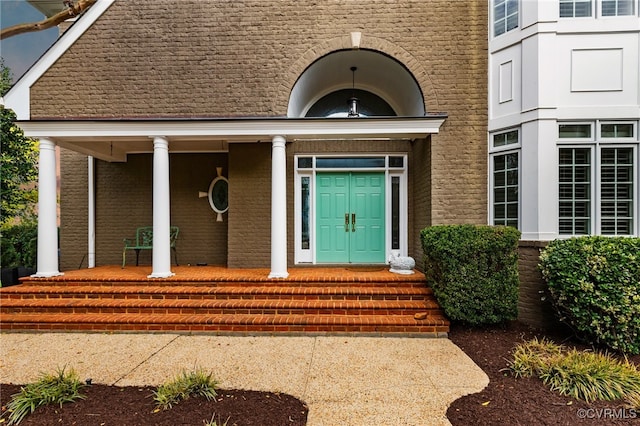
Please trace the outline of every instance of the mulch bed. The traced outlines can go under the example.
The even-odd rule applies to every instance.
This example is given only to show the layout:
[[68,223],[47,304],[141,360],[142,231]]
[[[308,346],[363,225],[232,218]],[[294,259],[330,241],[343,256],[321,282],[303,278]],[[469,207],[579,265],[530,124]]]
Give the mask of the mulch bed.
[[[447,417],[454,426],[481,425],[596,425],[607,424],[640,426],[640,413],[625,408],[622,401],[587,403],[553,393],[537,379],[517,379],[508,372],[508,364],[515,345],[532,338],[545,336],[557,342],[580,349],[591,348],[576,342],[566,331],[542,332],[515,322],[504,326],[475,329],[453,324],[449,335],[450,339],[478,364],[490,378],[489,386],[479,393],[466,396],[454,401],[447,411]],[[297,426],[306,425],[308,409],[303,402],[289,395],[252,391],[220,390],[215,402],[193,397],[165,411],[156,411],[152,396],[153,387],[117,387],[102,385],[91,385],[82,390],[87,398],[71,405],[42,407],[22,421],[20,425],[92,425],[119,426],[204,425],[214,418],[220,426],[228,420],[227,425]],[[5,384],[0,386],[0,399],[3,409],[13,394],[19,392],[20,386]],[[634,356],[630,360],[640,367],[640,356]],[[639,418],[616,418],[635,416]]]
[[[186,425],[193,426],[204,425],[214,419],[217,425],[238,426],[302,426],[306,424],[308,409],[304,403],[290,395],[252,391],[228,390],[219,390],[216,400],[208,401],[203,398],[191,398],[183,401],[169,409],[157,411],[152,396],[153,387],[119,387],[93,384],[84,388],[82,392],[87,398],[62,405],[50,405],[38,408],[33,414],[27,416],[19,425],[31,426],[73,425],[84,426],[171,426]],[[0,395],[3,411],[12,394],[19,392],[20,386],[2,384]]]
[[[448,409],[447,416],[453,426],[482,425],[589,425],[593,426],[607,424],[640,426],[640,411],[635,411],[625,408],[624,401],[606,402],[600,401],[589,403],[560,395],[551,391],[537,378],[516,378],[507,371],[515,345],[536,337],[546,337],[558,343],[582,350],[593,348],[576,341],[569,332],[562,329],[544,332],[532,329],[517,322],[508,325],[478,329],[472,329],[453,324],[449,337],[457,345],[489,376],[490,383],[483,391],[457,399]],[[640,356],[634,356],[630,360],[640,367]]]

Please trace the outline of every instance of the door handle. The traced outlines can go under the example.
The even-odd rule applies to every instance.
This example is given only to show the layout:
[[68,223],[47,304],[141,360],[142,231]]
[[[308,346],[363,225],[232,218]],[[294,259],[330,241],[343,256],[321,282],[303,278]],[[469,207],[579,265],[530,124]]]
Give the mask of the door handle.
[[349,214],[347,213],[345,213],[345,232],[348,232],[349,230]]
[[352,232],[354,232],[356,231],[355,227],[356,223],[356,214],[354,213],[353,212],[351,216],[352,222]]

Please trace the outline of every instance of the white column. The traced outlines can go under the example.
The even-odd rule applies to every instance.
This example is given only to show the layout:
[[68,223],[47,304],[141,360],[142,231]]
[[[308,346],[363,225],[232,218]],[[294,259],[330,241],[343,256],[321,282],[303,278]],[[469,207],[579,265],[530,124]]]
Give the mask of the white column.
[[170,193],[168,140],[162,137],[154,137],[153,182],[153,240],[152,263],[152,273],[147,278],[166,278],[174,275],[171,271],[170,246]]
[[284,137],[280,136],[275,136],[272,140],[272,175],[271,208],[271,271],[268,278],[287,278],[289,274],[287,270],[287,217],[286,194],[286,141]]
[[95,268],[95,199],[95,161],[93,156],[88,156],[88,268]]
[[55,143],[47,139],[39,139],[39,170],[38,193],[38,226],[37,249],[37,271],[34,277],[49,277],[63,275],[59,272],[58,245],[57,208],[56,162]]

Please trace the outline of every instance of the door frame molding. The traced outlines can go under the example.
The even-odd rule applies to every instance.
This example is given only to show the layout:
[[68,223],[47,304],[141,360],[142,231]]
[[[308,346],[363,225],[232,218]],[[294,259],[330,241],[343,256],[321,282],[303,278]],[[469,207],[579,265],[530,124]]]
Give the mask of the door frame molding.
[[[408,250],[408,156],[406,152],[392,152],[394,153],[330,154],[295,154],[294,160],[294,264],[316,264],[316,193],[315,189],[316,173],[321,172],[385,172],[385,263],[388,263],[388,258],[392,253],[403,256],[407,256]],[[384,158],[384,167],[366,168],[316,168],[316,158]],[[392,178],[399,178],[399,243],[396,247],[392,247]],[[307,223],[309,232],[308,239],[303,248],[302,219],[302,196],[303,179],[310,189],[306,195],[309,208]],[[402,167],[391,167],[389,157],[402,157]],[[302,160],[308,163],[302,165],[300,159],[311,159],[309,165],[309,160]]]

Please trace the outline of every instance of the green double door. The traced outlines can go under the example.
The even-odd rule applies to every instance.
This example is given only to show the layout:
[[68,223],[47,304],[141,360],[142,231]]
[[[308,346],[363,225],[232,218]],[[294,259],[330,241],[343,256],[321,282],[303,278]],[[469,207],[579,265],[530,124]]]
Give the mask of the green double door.
[[316,173],[316,263],[385,263],[385,184],[384,173],[358,172],[334,172],[330,173]]

